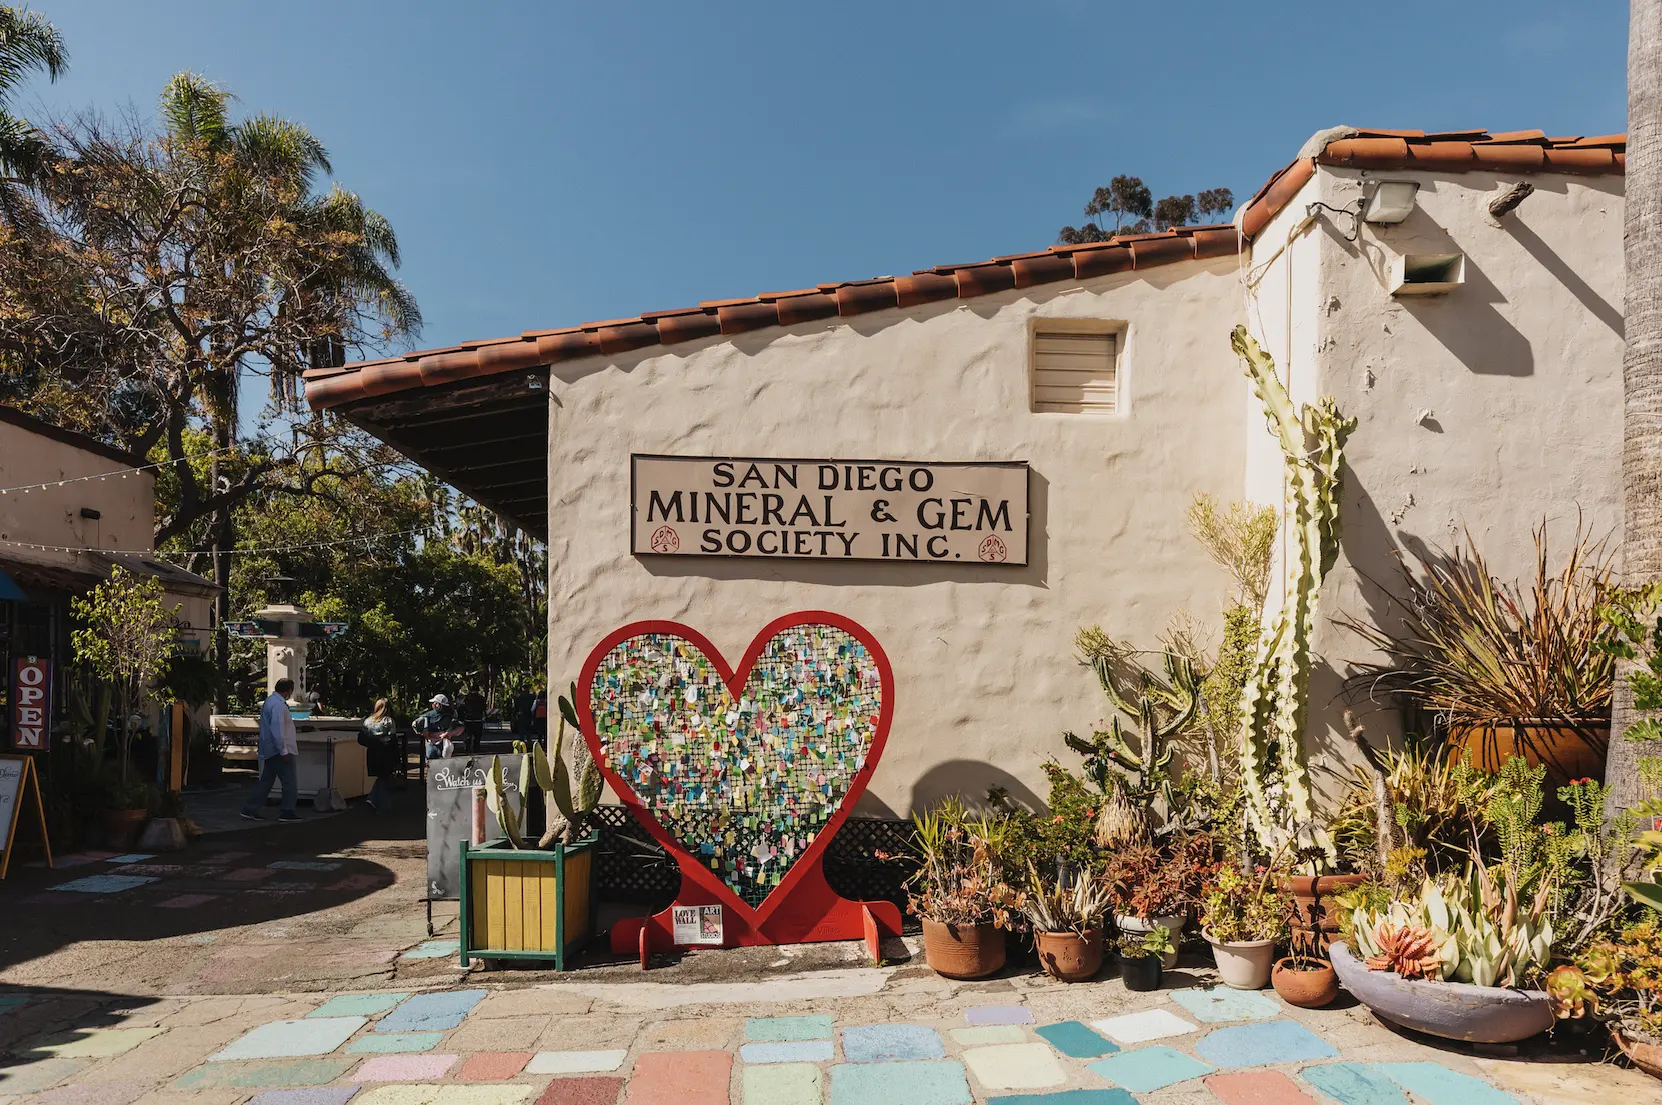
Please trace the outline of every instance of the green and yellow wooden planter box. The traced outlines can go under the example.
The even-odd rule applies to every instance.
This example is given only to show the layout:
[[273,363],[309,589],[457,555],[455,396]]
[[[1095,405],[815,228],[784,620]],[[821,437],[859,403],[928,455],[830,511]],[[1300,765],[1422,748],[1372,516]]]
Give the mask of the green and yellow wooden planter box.
[[505,840],[474,846],[461,842],[460,919],[460,963],[466,967],[472,959],[553,959],[556,970],[565,970],[566,956],[578,950],[594,933],[592,882],[598,834],[568,844],[557,844],[550,850],[511,847]]

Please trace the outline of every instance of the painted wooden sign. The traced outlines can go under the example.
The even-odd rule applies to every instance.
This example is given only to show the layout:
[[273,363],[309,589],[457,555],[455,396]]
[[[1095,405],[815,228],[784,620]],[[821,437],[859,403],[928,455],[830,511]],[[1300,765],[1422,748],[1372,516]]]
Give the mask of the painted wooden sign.
[[48,657],[20,656],[15,659],[12,673],[11,720],[12,747],[18,750],[43,750],[47,748],[50,724],[52,662]]
[[632,551],[638,555],[843,559],[928,563],[1026,565],[1028,556],[1028,465],[1023,462],[955,463],[639,455],[632,455]]
[[38,822],[40,837],[48,865],[53,866],[43,804],[33,758],[26,756],[0,756],[0,879],[6,875],[18,834],[23,803],[26,798],[32,797]]
[[840,898],[827,884],[821,866],[823,851],[863,792],[882,753],[893,714],[893,672],[875,637],[852,621],[825,611],[806,611],[781,618],[763,628],[735,668],[704,637],[686,625],[650,620],[621,627],[594,648],[584,666],[577,697],[584,736],[609,784],[649,832],[677,859],[684,880],[674,906],[660,914],[613,924],[613,949],[683,944],[689,906],[722,905],[720,942],[729,946],[860,938],[875,946],[876,930],[898,933],[899,911],[892,903],[859,903]]

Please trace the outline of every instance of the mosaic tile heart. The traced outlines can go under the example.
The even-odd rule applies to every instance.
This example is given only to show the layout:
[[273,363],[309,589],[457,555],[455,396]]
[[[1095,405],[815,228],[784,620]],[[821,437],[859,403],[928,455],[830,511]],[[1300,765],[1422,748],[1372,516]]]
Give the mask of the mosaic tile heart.
[[760,634],[735,671],[699,633],[671,622],[638,623],[613,633],[590,658],[579,694],[586,712],[584,733],[615,791],[651,815],[668,839],[753,910],[761,905],[800,863],[817,857],[845,809],[859,796],[881,750],[887,727],[888,665],[868,632],[836,615],[810,611],[778,620]]

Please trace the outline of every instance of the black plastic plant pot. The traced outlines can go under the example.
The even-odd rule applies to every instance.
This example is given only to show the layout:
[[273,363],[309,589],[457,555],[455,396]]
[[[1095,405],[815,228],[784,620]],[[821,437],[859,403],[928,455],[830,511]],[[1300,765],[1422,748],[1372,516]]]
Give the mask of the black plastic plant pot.
[[1135,958],[1121,957],[1121,975],[1127,989],[1134,991],[1153,991],[1160,988],[1162,969],[1160,957],[1156,955],[1150,955]]

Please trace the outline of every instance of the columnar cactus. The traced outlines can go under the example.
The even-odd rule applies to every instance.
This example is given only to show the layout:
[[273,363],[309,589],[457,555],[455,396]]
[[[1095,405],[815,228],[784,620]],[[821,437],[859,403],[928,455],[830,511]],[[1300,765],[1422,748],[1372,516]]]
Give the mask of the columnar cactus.
[[1169,652],[1163,653],[1165,680],[1138,666],[1134,690],[1129,679],[1114,670],[1119,656],[1104,650],[1088,657],[1104,692],[1117,712],[1136,719],[1137,736],[1133,739],[1118,715],[1110,719],[1108,731],[1097,730],[1088,741],[1070,732],[1063,734],[1066,744],[1084,757],[1084,767],[1097,787],[1106,794],[1123,791],[1136,806],[1149,810],[1157,797],[1164,801],[1168,817],[1177,807],[1172,791],[1170,766],[1175,756],[1174,738],[1192,721],[1199,705],[1198,677],[1192,660]]
[[493,758],[486,795],[487,804],[512,847],[523,848],[524,799],[534,784],[545,796],[546,830],[539,841],[539,847],[547,848],[557,841],[571,842],[576,836],[575,817],[598,804],[603,784],[599,770],[580,739],[576,747],[578,793],[574,799],[563,752],[567,722],[577,731],[576,712],[569,699],[559,698],[559,720],[551,748],[546,754],[541,744],[532,743],[529,749],[515,741],[515,751],[522,756],[519,781],[520,809],[515,812],[508,797],[500,756]]
[[[1293,536],[1282,559],[1282,604],[1261,633],[1254,663],[1242,692],[1241,772],[1247,790],[1249,823],[1262,842],[1276,850],[1293,835],[1332,854],[1332,843],[1313,822],[1312,797],[1303,745],[1311,664],[1310,642],[1316,622],[1319,591],[1339,552],[1339,513],[1344,444],[1357,422],[1342,415],[1331,397],[1297,409],[1275,372],[1274,362],[1240,326],[1235,327],[1230,344],[1241,357],[1284,456],[1286,479],[1284,516]],[[1273,741],[1278,751],[1280,795],[1271,795],[1264,776],[1266,758]]]

